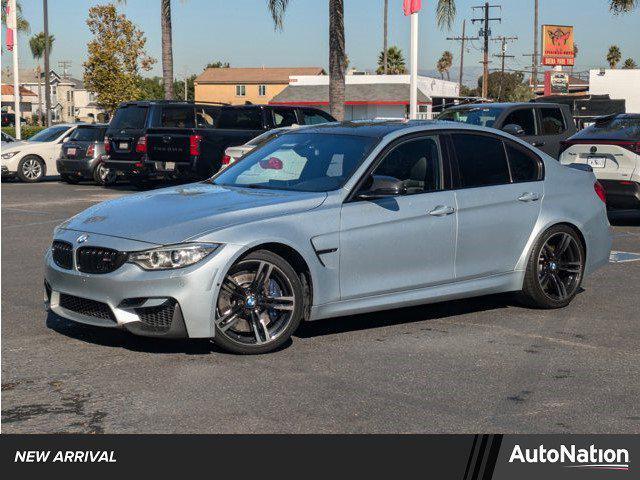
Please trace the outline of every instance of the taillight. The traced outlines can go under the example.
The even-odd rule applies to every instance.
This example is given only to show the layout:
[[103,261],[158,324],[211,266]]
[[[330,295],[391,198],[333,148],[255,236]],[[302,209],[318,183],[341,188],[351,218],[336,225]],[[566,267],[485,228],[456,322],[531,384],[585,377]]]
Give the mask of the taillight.
[[95,146],[94,144],[90,144],[86,152],[86,157],[93,157],[95,152]]
[[225,154],[222,158],[221,160],[221,164],[224,165],[230,165],[231,163],[231,158],[230,156]]
[[136,144],[136,148],[135,149],[137,153],[147,153],[147,135],[139,137],[139,138]]
[[104,145],[105,153],[108,154],[110,153],[111,147],[110,140],[112,140],[108,137],[105,137],[104,141]]
[[190,153],[191,156],[199,156],[200,154],[200,146],[201,138],[203,138],[199,135],[190,135],[189,137]]
[[594,189],[597,196],[606,204],[606,193],[604,188],[600,182],[596,181],[594,184]]
[[573,142],[564,140],[560,142],[560,148],[559,155],[562,155],[563,152],[570,148],[570,147],[575,144]]

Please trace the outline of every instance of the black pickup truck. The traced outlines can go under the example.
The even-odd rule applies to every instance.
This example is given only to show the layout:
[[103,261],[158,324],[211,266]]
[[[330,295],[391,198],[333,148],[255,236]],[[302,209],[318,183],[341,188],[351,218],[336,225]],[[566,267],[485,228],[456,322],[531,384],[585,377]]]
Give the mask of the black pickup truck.
[[137,101],[123,103],[117,109],[105,135],[105,149],[109,158],[106,162],[107,167],[127,176],[136,184],[141,184],[151,177],[181,177],[201,179],[209,177],[218,171],[226,147],[240,145],[270,129],[289,126],[294,124],[303,125],[331,122],[336,120],[322,110],[305,107],[254,105],[233,106],[167,101]]

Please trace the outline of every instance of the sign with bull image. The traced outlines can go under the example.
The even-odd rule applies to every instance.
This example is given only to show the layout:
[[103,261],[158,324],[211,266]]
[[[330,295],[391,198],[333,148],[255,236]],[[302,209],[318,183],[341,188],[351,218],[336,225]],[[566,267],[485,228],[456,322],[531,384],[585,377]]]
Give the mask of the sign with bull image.
[[573,66],[575,57],[574,48],[574,26],[547,25],[542,25],[542,37],[543,41],[542,52],[542,64],[549,66]]

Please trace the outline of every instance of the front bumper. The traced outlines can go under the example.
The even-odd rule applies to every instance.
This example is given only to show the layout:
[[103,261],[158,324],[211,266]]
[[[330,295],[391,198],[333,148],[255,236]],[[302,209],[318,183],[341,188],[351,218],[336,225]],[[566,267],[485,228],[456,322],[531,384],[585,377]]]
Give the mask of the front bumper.
[[[173,337],[209,338],[214,336],[215,302],[222,275],[241,247],[227,244],[198,264],[181,269],[160,271],[145,271],[136,265],[127,263],[113,272],[106,274],[89,274],[78,271],[75,267],[67,270],[60,267],[53,261],[50,248],[45,255],[45,307],[62,317],[81,323],[110,328],[122,328],[139,335],[158,337]],[[133,251],[152,248],[156,245],[90,233],[89,240],[81,246],[100,246],[125,251]],[[55,238],[73,243],[75,259],[75,240],[82,232],[61,229]]]
[[16,172],[11,172],[6,165],[2,165],[1,168],[1,174],[2,178],[11,178],[15,176]]
[[599,179],[599,181],[605,189],[606,194],[607,206],[613,209],[640,209],[640,184],[636,182],[630,181],[611,180]]

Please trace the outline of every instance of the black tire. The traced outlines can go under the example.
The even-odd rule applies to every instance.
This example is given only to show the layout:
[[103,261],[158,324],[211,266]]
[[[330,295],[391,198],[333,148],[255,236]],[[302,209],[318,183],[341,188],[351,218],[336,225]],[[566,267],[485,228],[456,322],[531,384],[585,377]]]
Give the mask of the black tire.
[[43,160],[39,157],[35,155],[28,155],[19,161],[17,172],[17,176],[22,182],[33,183],[41,181],[46,174],[46,166]]
[[562,308],[568,305],[578,293],[583,279],[586,258],[584,246],[580,237],[574,228],[566,225],[556,225],[544,232],[536,242],[529,257],[522,291],[520,296],[521,302],[532,308],[551,309]]
[[69,174],[60,174],[60,177],[63,182],[74,185],[79,183],[80,179],[80,177],[68,175]]
[[[224,350],[239,354],[260,354],[269,352],[280,347],[288,340],[298,327],[304,315],[305,301],[303,288],[300,278],[290,264],[281,257],[267,250],[258,250],[238,260],[231,268],[224,281],[245,277],[250,281],[245,284],[235,283],[234,292],[230,294],[221,288],[216,304],[214,342]],[[226,313],[227,317],[232,308],[240,313],[233,315],[236,319],[232,326],[223,330],[221,320],[226,316],[221,314],[220,307],[225,301],[225,294],[230,298],[237,296],[234,305],[226,304],[229,309]],[[255,311],[248,307],[250,295],[241,297],[235,287],[246,293],[261,291],[264,295],[256,293],[257,302],[250,305],[255,305]],[[246,326],[243,333],[238,326],[241,322]],[[251,274],[255,268],[259,264],[253,278]],[[269,303],[275,308],[263,307]],[[255,321],[259,322],[262,328],[258,327]],[[258,287],[253,287],[253,283],[258,283]]]
[[105,175],[104,170],[110,170],[105,168],[103,162],[99,162],[94,168],[93,173],[93,179],[96,184],[104,186],[109,186],[114,185],[117,181],[117,175],[110,172]]

